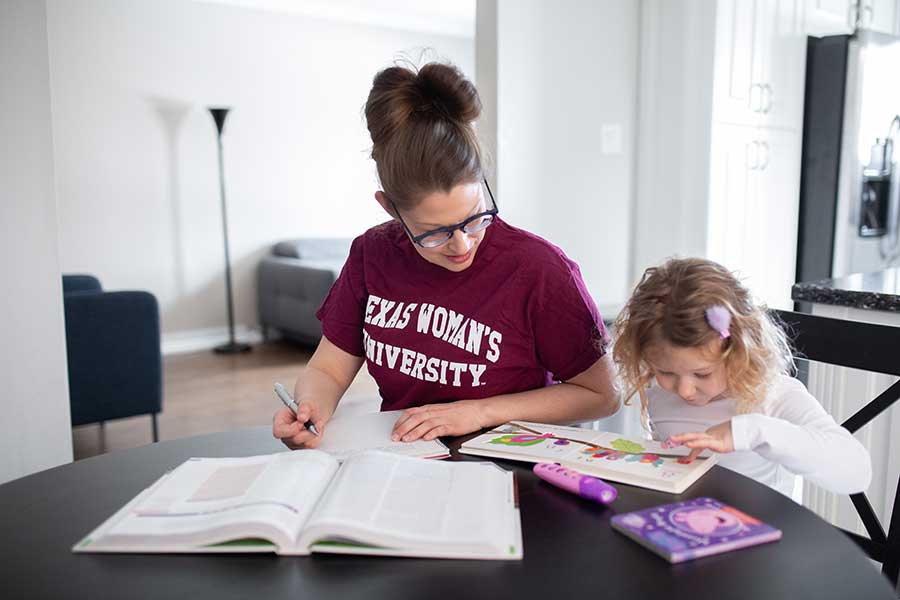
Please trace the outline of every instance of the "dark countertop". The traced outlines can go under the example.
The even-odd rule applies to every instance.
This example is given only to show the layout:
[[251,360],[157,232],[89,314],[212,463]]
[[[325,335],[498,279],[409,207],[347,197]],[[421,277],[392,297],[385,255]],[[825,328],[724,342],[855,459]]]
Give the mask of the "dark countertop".
[[894,312],[900,312],[900,268],[895,267],[876,272],[852,274],[844,277],[817,281],[796,283],[792,288],[792,299],[796,301],[844,306],[867,310],[876,310]]

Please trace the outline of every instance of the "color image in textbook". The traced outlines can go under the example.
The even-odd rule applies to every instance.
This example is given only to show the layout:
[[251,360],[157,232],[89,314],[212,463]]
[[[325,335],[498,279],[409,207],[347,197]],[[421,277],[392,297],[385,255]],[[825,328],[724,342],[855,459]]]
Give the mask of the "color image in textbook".
[[611,520],[612,527],[671,562],[676,563],[778,540],[782,535],[781,531],[715,499],[703,497],[615,516]]
[[462,453],[533,462],[555,462],[577,471],[613,481],[675,493],[680,493],[706,472],[716,461],[715,456],[707,453],[689,465],[682,462],[690,451],[687,447],[665,448],[658,442],[624,437],[620,434],[564,426],[522,422],[511,422],[464,443],[461,448]]

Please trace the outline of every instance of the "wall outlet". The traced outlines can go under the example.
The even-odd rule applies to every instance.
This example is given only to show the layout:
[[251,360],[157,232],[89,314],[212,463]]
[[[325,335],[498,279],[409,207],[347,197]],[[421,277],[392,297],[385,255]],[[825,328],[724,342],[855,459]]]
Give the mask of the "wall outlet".
[[618,155],[622,154],[622,126],[619,124],[601,124],[601,153],[604,155]]

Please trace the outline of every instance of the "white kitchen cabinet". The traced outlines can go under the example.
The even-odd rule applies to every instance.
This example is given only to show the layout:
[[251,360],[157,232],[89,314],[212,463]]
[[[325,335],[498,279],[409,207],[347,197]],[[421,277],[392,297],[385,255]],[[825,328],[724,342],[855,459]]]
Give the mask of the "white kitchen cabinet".
[[738,273],[755,297],[773,307],[791,308],[790,289],[795,280],[796,244],[798,220],[799,172],[801,133],[795,131],[722,124],[714,128],[711,146],[709,211],[708,220],[708,256]]
[[859,11],[859,27],[890,34],[896,34],[897,8],[897,0],[858,0],[859,3],[854,8]]
[[855,0],[805,0],[805,30],[810,35],[816,36],[846,34],[853,33],[856,16],[854,6]]
[[801,0],[720,0],[717,5],[716,48],[714,63],[714,120],[721,123],[798,129],[802,121],[806,36],[803,25],[803,5]]
[[716,36],[714,60],[714,120],[733,124],[756,125],[762,105],[762,89],[760,85],[763,73],[760,32],[757,26],[759,6],[766,0],[722,0],[718,5],[716,31],[727,31],[728,35]]
[[730,124],[717,126],[713,130],[711,144],[709,209],[707,241],[709,258],[733,269],[745,264],[745,246],[744,242],[750,198],[756,195],[754,172],[754,164],[760,159],[756,144],[757,128]]
[[803,25],[803,4],[797,0],[763,0],[759,15],[760,28],[763,33],[760,37],[761,73],[759,82],[762,87],[762,105],[759,112],[760,118],[758,122],[759,126],[798,130],[802,127],[805,78],[805,68],[807,37]]
[[900,36],[898,21],[900,14],[898,7],[898,0],[805,0],[806,20],[806,30],[809,35],[817,36],[847,34],[852,33],[857,27]]
[[799,207],[800,167],[802,136],[800,132],[774,129],[759,130],[758,140],[761,152],[760,163],[754,172],[757,182],[753,189],[756,195],[754,199],[756,217],[750,221],[746,247],[754,256],[748,261],[753,268],[753,288],[772,308],[792,309],[793,305],[790,296],[791,287],[796,280],[796,265]]
[[709,257],[740,273],[756,296],[773,306],[790,307],[790,287],[794,283],[806,56],[806,35],[804,23],[804,0],[717,0],[712,122],[709,162],[709,190],[707,225],[707,248]]

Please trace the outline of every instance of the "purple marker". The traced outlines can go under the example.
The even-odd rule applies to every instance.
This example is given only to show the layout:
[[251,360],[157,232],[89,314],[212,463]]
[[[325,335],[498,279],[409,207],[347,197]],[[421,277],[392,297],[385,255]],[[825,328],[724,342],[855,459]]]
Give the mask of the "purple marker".
[[554,463],[537,463],[532,470],[540,478],[552,484],[589,500],[608,505],[616,499],[618,493],[617,489],[598,478],[576,472]]

